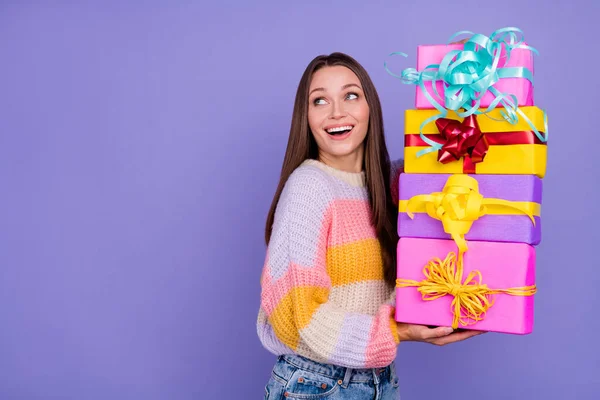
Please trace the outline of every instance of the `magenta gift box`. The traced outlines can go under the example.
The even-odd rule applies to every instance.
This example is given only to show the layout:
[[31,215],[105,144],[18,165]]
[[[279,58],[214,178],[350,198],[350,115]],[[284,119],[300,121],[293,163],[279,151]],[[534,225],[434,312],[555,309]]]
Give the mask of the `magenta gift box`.
[[[399,198],[398,233],[400,237],[447,239],[451,238],[450,234],[446,233],[441,221],[433,218],[423,212],[414,213],[412,220],[405,211],[408,200],[415,196],[441,192],[451,174],[411,174],[401,173],[399,180]],[[527,215],[520,214],[484,215],[475,220],[468,232],[464,237],[467,241],[473,240],[499,242],[517,242],[538,245],[541,240],[541,219],[539,215],[534,215],[535,226]],[[478,181],[479,191],[484,198],[496,198],[524,204],[534,209],[538,208],[541,212],[542,192],[542,179],[533,175],[468,175]]]
[[[469,249],[464,255],[464,267],[463,280],[472,270],[478,270],[482,276],[481,283],[493,289],[505,289],[533,285],[535,284],[535,250],[531,245],[516,243],[469,242]],[[532,332],[534,319],[534,295],[520,296],[500,293],[493,295],[494,303],[487,311],[482,320],[470,325],[459,324],[458,328],[515,334],[528,334]],[[434,300],[424,301],[416,287],[396,287],[396,307],[395,320],[400,322],[433,326],[452,326],[453,316],[451,305],[454,296],[448,295]],[[437,257],[444,260],[449,252],[458,252],[455,243],[450,240],[400,238],[398,245],[398,257],[397,272],[398,278],[420,281],[424,279],[423,270],[430,259]]]
[[[501,78],[493,85],[500,93],[511,94],[516,96],[518,106],[534,106],[533,85],[529,80],[524,78]],[[428,66],[434,64],[440,64],[444,57],[449,51],[456,50],[463,50],[464,44],[451,44],[449,45],[422,45],[417,47],[417,69],[420,73]],[[503,46],[499,61],[498,68],[504,67],[508,68],[519,67],[523,67],[529,69],[533,75],[533,54],[531,50],[519,48],[516,48],[511,51],[510,58],[506,62],[506,52]],[[436,84],[439,96],[435,92],[432,88],[432,83],[427,81],[424,84],[428,92],[441,105],[446,108],[445,102],[443,98],[444,90],[444,85],[440,80]],[[417,109],[433,109],[434,107],[425,96],[421,88],[417,84],[416,91],[415,105]],[[495,97],[489,90],[481,99],[480,108],[487,108]],[[501,102],[497,106],[502,107]]]

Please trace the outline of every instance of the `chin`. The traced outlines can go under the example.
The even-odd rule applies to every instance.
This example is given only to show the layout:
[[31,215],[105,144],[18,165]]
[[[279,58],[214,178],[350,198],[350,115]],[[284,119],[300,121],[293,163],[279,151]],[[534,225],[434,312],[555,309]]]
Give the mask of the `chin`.
[[360,146],[353,146],[352,148],[336,149],[335,148],[331,149],[327,149],[326,152],[337,158],[341,158],[354,156],[359,150]]

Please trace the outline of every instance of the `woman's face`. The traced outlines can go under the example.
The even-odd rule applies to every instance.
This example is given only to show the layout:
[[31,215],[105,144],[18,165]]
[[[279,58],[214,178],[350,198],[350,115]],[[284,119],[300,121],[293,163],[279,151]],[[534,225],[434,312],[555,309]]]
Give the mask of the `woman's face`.
[[321,160],[332,166],[342,169],[361,169],[364,153],[363,143],[368,129],[369,119],[369,107],[364,95],[359,79],[351,70],[343,66],[323,67],[313,74],[309,90],[308,120],[310,128],[318,146]]

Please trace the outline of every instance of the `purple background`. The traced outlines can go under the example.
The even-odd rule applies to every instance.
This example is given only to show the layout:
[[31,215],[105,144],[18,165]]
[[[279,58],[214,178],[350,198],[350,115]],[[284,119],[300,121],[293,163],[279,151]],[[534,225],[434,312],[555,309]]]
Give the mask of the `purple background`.
[[13,2],[0,4],[0,184],[0,399],[207,399],[260,398],[275,358],[261,348],[254,326],[259,303],[259,276],[264,258],[263,227],[285,150],[295,89],[306,64],[317,54],[341,50],[355,56],[370,72],[382,99],[390,152],[395,159],[402,156],[404,110],[413,106],[414,89],[389,76],[382,67],[388,52],[408,52],[409,59],[391,58],[394,71],[415,65],[416,45],[445,41],[453,32],[465,29],[487,33],[504,26],[519,26],[541,54],[536,60],[536,103],[548,111],[550,124],[548,174],[544,182],[544,238],[539,248],[535,332],[527,337],[491,334],[443,348],[410,342],[399,346],[398,365],[403,399],[596,399],[600,398],[599,299],[600,270],[597,254],[599,212],[597,84],[589,73],[598,61],[593,27],[600,12],[598,1],[581,1],[500,3],[479,1],[369,2],[359,1],[315,2],[200,2],[162,1],[137,2]]

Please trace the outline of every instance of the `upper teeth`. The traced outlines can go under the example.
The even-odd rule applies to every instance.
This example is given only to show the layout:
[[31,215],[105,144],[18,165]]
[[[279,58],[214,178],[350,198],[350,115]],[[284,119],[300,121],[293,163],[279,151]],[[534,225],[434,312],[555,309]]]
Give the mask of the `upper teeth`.
[[327,129],[327,132],[331,133],[333,132],[337,132],[347,130],[351,130],[352,128],[352,126],[341,126],[343,127],[338,127]]

